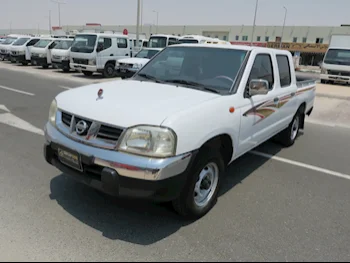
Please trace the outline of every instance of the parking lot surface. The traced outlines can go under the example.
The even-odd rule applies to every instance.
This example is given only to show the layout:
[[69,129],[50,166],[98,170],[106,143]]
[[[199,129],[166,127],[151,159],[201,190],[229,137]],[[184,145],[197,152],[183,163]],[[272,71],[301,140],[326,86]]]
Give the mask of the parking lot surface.
[[[28,72],[35,69],[28,67],[25,72],[0,68],[0,108],[0,254],[2,260],[101,261],[250,261],[348,261],[350,257],[350,196],[349,129],[325,126],[307,123],[305,131],[291,148],[285,149],[271,142],[266,143],[234,162],[228,169],[217,205],[207,216],[195,222],[185,222],[166,205],[157,205],[140,201],[118,200],[103,195],[70,179],[44,161],[42,150],[43,142],[42,129],[46,122],[51,101],[59,92],[82,85],[82,81],[72,73],[56,78]],[[83,83],[92,83],[97,80],[93,79]],[[47,70],[48,74],[60,74]]]

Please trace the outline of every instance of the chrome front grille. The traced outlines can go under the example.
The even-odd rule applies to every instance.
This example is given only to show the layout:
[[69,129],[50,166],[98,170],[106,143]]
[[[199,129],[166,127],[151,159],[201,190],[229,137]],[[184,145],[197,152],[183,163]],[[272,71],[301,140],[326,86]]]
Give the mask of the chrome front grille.
[[133,66],[133,64],[122,63],[121,62],[120,67],[126,69],[134,67]]
[[123,128],[117,127],[92,120],[78,116],[63,111],[58,113],[58,120],[57,124],[59,129],[64,133],[73,139],[89,144],[93,146],[104,148],[114,148],[124,130]]
[[17,55],[17,52],[15,51],[11,51],[12,56],[13,55]]

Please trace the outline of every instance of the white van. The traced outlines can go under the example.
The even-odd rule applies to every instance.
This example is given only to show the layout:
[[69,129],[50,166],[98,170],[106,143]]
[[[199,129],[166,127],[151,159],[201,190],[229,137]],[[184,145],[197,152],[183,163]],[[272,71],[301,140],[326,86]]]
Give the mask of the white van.
[[95,33],[86,33],[82,34],[77,34],[72,45],[70,55],[70,68],[80,71],[87,76],[91,76],[94,72],[102,73],[104,77],[115,77],[115,68],[117,60],[123,58],[130,57],[130,51],[129,38],[127,35]]
[[61,69],[65,72],[69,72],[70,70],[70,49],[73,42],[73,39],[66,38],[59,41],[54,47],[51,51],[51,55],[52,67],[56,69]]
[[10,34],[12,35],[8,35],[5,39],[5,41],[0,44],[0,58],[2,61],[6,60],[10,60],[10,48],[13,43],[19,38],[23,35],[16,35]]
[[324,57],[324,59],[321,68],[321,73],[320,75],[321,83],[330,83],[332,84],[337,82],[345,84],[350,84],[350,35],[332,35],[328,50]]
[[11,61],[13,62],[20,63],[23,65],[28,65],[31,61],[31,52],[32,48],[36,43],[40,41],[40,37],[21,37],[16,40],[10,47],[10,51]]
[[42,38],[41,40],[34,45],[31,51],[31,64],[34,66],[41,66],[46,69],[51,65],[51,51],[54,46],[55,46],[57,39],[51,38]]
[[148,47],[153,48],[164,48],[170,45],[178,44],[178,37],[171,35],[166,35],[159,34],[155,35],[152,35],[149,39],[148,43]]

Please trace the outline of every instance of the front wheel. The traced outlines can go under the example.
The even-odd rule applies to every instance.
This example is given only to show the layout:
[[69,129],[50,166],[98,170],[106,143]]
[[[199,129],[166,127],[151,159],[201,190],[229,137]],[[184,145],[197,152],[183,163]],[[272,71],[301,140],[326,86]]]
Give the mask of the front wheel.
[[111,63],[107,63],[109,64],[106,64],[103,72],[103,76],[106,78],[111,78],[115,76],[115,66]]
[[22,64],[23,66],[27,66],[28,65],[28,61],[23,61]]
[[182,216],[193,219],[197,219],[202,217],[212,209],[216,203],[218,195],[220,183],[220,180],[225,169],[223,159],[221,155],[218,151],[211,149],[202,149],[196,158],[196,159],[191,170],[185,186],[180,195],[177,199],[173,201],[173,206],[176,212]]
[[43,65],[42,68],[44,69],[48,69],[50,67],[47,65]]

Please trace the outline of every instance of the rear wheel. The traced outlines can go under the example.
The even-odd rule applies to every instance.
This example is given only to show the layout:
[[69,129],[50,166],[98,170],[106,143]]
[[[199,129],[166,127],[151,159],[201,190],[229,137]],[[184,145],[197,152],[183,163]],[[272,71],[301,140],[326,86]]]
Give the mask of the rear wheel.
[[115,76],[115,66],[111,63],[107,63],[105,66],[103,73],[103,76],[106,78],[111,78]]
[[65,68],[64,67],[63,72],[67,73],[71,70],[69,68]]
[[92,76],[93,74],[93,72],[87,71],[83,71],[83,74],[86,76]]
[[320,82],[323,84],[326,84],[326,80],[322,79],[321,80]]
[[173,201],[173,206],[177,213],[187,218],[197,219],[208,213],[213,207],[216,204],[220,185],[220,180],[224,171],[224,162],[222,156],[218,151],[208,148],[204,148],[198,155],[194,163],[185,186],[180,195],[177,199]]
[[28,65],[28,61],[23,61],[22,64],[23,66],[27,66]]
[[42,68],[44,69],[48,69],[50,67],[47,65],[43,65]]
[[293,119],[289,126],[279,134],[278,134],[276,139],[277,139],[279,143],[286,147],[292,146],[294,144],[299,132],[301,126],[302,118],[302,109],[299,109],[298,111],[293,118]]

